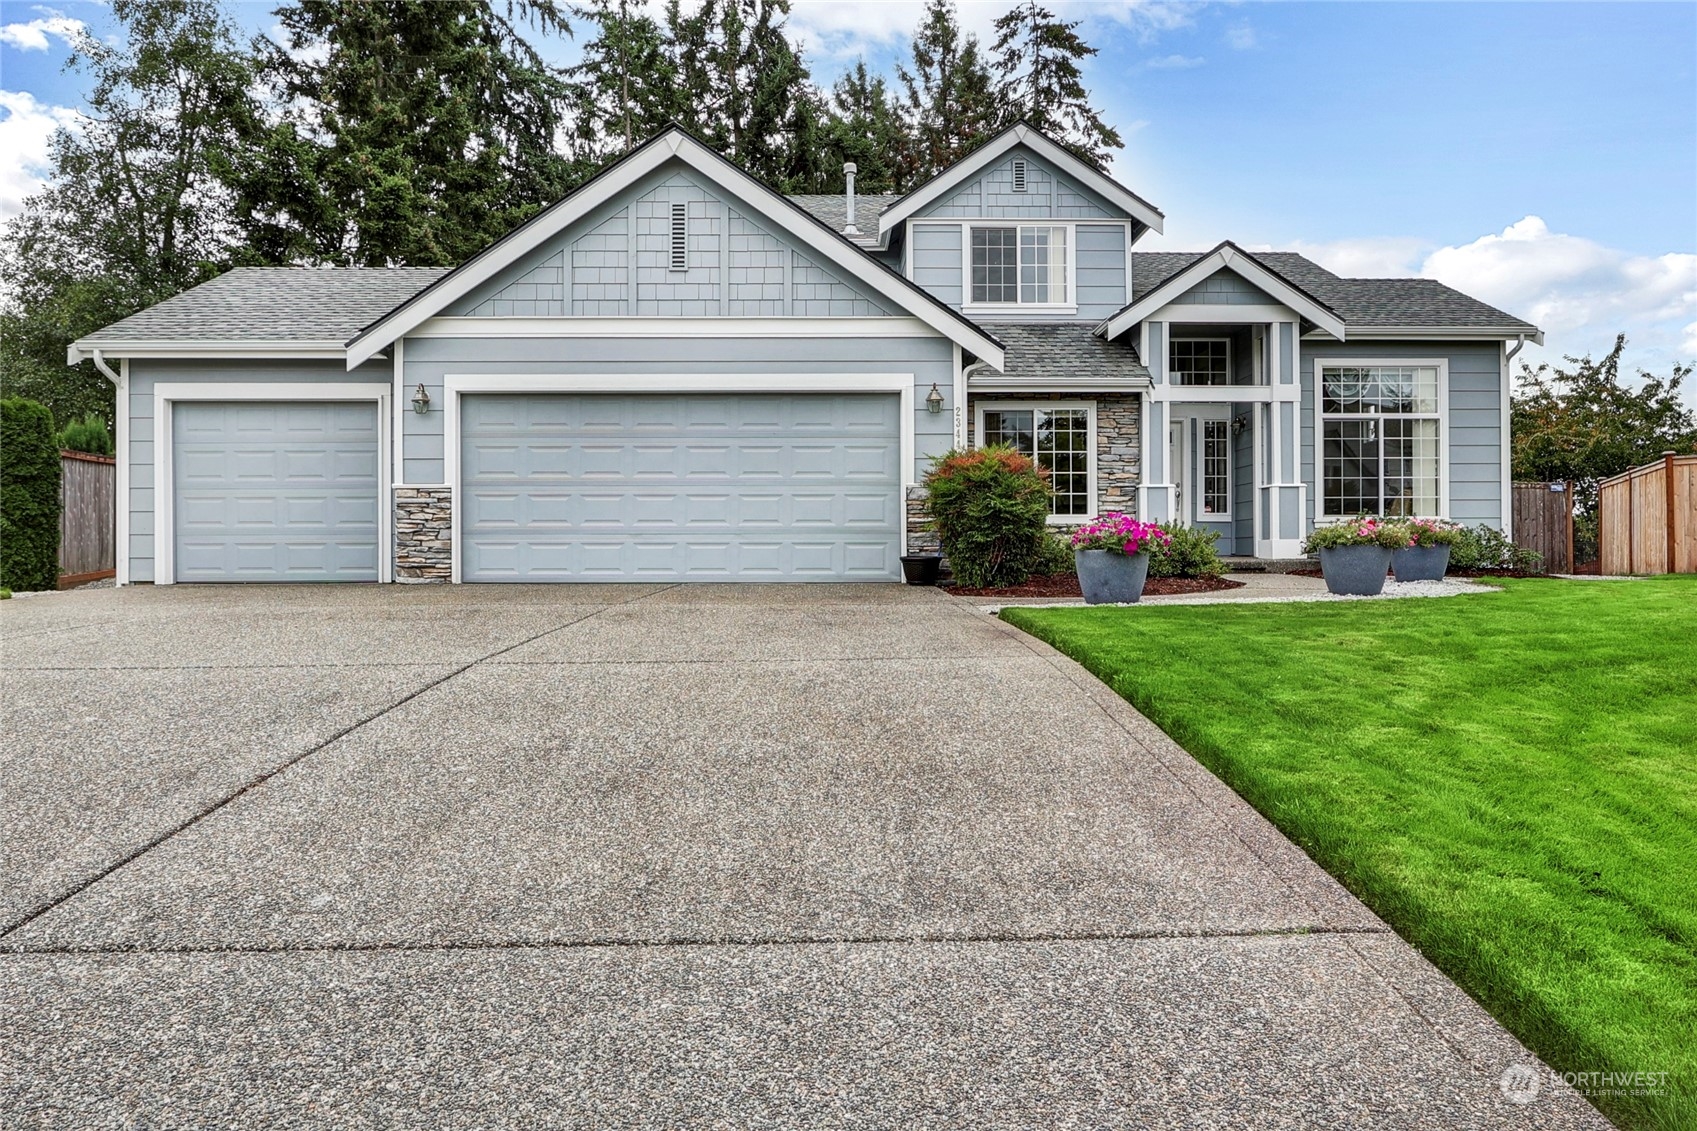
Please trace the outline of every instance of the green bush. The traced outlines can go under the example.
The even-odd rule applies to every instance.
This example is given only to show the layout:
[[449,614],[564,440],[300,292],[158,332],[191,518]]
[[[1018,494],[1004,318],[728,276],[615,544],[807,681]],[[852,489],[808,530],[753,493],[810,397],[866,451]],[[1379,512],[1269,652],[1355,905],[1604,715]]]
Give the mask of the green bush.
[[1461,530],[1451,549],[1450,568],[1458,570],[1510,570],[1528,572],[1542,572],[1542,555],[1537,552],[1517,546],[1503,532],[1482,524]]
[[116,453],[112,436],[104,419],[96,413],[90,413],[80,420],[73,420],[58,434],[57,441],[59,449],[110,457]]
[[1214,578],[1226,573],[1226,567],[1219,557],[1216,546],[1220,536],[1218,532],[1204,530],[1175,522],[1159,524],[1170,540],[1164,545],[1159,542],[1150,542],[1149,576],[1169,578]]
[[51,414],[45,405],[21,398],[0,399],[0,585],[17,591],[54,589],[57,585],[60,508],[60,457]]
[[1076,564],[1073,547],[1065,536],[1049,533],[1044,537],[1034,572],[1042,576],[1070,575],[1076,573]]
[[1023,584],[1044,560],[1050,490],[1046,472],[1038,468],[1030,458],[1005,445],[965,451],[953,450],[934,460],[924,482],[929,492],[929,506],[943,549],[959,585],[970,589]]

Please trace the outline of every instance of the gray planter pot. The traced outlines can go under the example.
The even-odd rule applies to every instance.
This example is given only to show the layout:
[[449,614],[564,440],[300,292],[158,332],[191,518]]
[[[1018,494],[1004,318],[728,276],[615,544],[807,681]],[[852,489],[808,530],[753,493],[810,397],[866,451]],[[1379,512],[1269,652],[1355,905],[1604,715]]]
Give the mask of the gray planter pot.
[[1450,557],[1451,547],[1447,545],[1427,547],[1405,547],[1393,551],[1392,568],[1398,582],[1441,580],[1445,575]]
[[1391,549],[1379,546],[1345,546],[1320,549],[1320,563],[1329,592],[1333,594],[1371,596],[1380,594],[1385,584],[1393,553]]
[[1147,552],[1129,555],[1103,550],[1075,550],[1075,564],[1080,585],[1086,604],[1121,603],[1135,603],[1140,600],[1147,580],[1149,557]]

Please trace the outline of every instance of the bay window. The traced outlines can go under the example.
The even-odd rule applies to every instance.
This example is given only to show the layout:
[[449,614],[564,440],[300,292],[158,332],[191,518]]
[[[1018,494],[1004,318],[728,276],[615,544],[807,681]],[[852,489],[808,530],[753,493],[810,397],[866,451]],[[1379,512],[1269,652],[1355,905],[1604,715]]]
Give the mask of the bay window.
[[970,305],[1066,305],[1069,301],[1068,227],[1059,226],[971,226],[969,232]]
[[1439,405],[1441,374],[1438,364],[1321,365],[1321,421],[1323,440],[1323,515],[1341,517],[1364,513],[1398,516],[1440,516],[1441,411]]
[[1050,472],[1052,489],[1051,516],[1058,519],[1085,518],[1094,513],[1091,485],[1091,440],[1093,410],[1086,404],[1064,404],[1044,405],[1006,403],[982,407],[979,426],[980,443],[984,446],[1001,444],[1013,447]]

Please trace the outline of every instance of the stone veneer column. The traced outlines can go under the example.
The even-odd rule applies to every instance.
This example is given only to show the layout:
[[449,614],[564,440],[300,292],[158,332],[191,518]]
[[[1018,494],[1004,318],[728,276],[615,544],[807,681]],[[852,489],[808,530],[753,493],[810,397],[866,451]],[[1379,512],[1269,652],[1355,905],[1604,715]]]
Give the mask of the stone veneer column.
[[397,582],[448,582],[452,575],[451,519],[452,495],[448,487],[407,488],[395,488],[395,574]]
[[906,488],[906,548],[904,552],[909,555],[941,554],[941,543],[928,508],[928,489],[922,486],[914,485]]

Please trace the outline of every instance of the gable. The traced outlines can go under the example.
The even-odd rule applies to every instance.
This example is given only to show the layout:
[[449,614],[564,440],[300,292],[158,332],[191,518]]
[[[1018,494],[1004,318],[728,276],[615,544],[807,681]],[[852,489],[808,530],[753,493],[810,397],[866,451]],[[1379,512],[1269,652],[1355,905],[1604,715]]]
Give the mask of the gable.
[[[1022,144],[1018,146],[951,192],[916,213],[916,217],[1027,217],[1069,219],[1128,219],[1127,214],[1116,208]],[[1024,192],[1015,191],[1014,161],[1026,162],[1026,183]]]
[[[680,162],[671,162],[520,258],[453,305],[446,313],[475,317],[715,317],[879,317],[896,315],[890,304],[764,221],[752,207],[732,197]],[[670,258],[672,206],[683,205],[687,219],[687,268],[673,269]]]
[[1254,285],[1229,268],[1223,268],[1171,300],[1172,305],[1241,305],[1264,306],[1283,305],[1280,301]]

